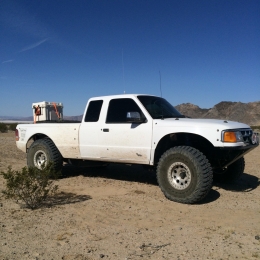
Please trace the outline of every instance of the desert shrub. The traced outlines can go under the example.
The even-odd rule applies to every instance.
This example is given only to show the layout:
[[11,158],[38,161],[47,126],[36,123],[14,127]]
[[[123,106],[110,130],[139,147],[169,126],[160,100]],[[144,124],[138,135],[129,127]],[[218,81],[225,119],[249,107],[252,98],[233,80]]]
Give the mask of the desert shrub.
[[3,133],[8,131],[7,125],[3,123],[0,123],[0,132],[2,132]]
[[58,186],[54,184],[55,179],[57,179],[60,173],[56,173],[53,169],[52,164],[50,164],[43,168],[44,169],[39,169],[35,167],[25,167],[20,171],[12,170],[11,165],[6,172],[1,172],[1,174],[6,181],[6,189],[2,191],[3,194],[6,199],[14,199],[17,203],[21,202],[25,203],[26,207],[31,209],[35,209],[41,207],[44,202],[50,195],[54,195],[58,190]]
[[260,129],[260,126],[251,126],[251,127],[253,130]]
[[14,131],[16,130],[17,123],[11,123],[13,124],[9,124],[9,130]]

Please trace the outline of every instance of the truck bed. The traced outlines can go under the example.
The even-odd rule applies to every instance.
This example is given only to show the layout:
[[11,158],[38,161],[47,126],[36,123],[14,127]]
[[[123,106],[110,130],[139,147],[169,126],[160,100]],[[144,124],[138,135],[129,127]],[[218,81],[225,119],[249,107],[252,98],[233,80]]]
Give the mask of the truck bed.
[[82,121],[68,120],[45,120],[43,121],[37,121],[36,124],[45,123],[79,123]]

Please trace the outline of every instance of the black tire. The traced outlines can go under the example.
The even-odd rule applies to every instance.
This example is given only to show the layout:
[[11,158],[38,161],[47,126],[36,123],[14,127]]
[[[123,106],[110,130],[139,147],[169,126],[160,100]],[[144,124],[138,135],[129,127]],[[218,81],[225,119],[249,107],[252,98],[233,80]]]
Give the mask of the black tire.
[[213,175],[214,181],[219,182],[226,183],[224,182],[229,183],[234,182],[240,179],[241,175],[244,173],[245,163],[244,157],[241,157],[241,158],[234,162],[234,163],[223,169],[215,170],[213,171]]
[[46,165],[51,162],[52,162],[54,170],[56,171],[60,171],[62,167],[63,163],[63,159],[59,151],[56,147],[54,143],[48,138],[45,138],[37,140],[36,141],[32,143],[27,154],[27,163],[28,167],[36,167],[40,169],[41,169],[43,164]]
[[207,159],[201,152],[196,149],[192,147],[186,146],[177,146],[166,151],[162,156],[159,161],[157,169],[157,180],[160,187],[166,198],[170,200],[182,203],[190,204],[195,203],[203,199],[208,193],[211,190],[213,178],[213,173],[210,165]]

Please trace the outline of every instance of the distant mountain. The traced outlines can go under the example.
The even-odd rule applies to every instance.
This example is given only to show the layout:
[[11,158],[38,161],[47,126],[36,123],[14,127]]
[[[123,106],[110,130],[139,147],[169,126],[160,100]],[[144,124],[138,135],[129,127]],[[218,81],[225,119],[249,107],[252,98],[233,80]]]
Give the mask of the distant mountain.
[[[183,103],[174,107],[183,114],[189,117],[194,118],[202,118],[219,119],[235,121],[242,122],[252,126],[256,125],[260,125],[260,101],[247,103],[236,102],[226,101],[222,101],[214,106],[213,108],[208,109],[200,108],[199,106],[189,103]],[[0,121],[9,121],[7,120],[16,121],[33,121],[33,117],[16,117],[0,116]],[[77,121],[81,121],[83,114],[78,116],[64,116],[64,120]]]
[[66,120],[77,121],[82,121],[82,119],[83,115],[78,115],[80,116],[66,116],[62,117]]
[[199,118],[203,117],[204,114],[208,112],[209,109],[203,109],[196,105],[189,103],[185,103],[175,106],[176,109],[184,115],[185,115],[192,118]]
[[188,103],[186,103],[175,106],[175,108],[183,114],[190,117],[195,118],[225,119],[224,120],[236,121],[248,124],[252,126],[255,125],[260,125],[260,101],[256,102],[244,103],[238,102],[222,101],[214,106],[213,108],[207,109],[203,109],[195,105]]
[[33,117],[31,116],[32,117],[27,117],[11,116],[1,116],[0,114],[0,121],[4,121],[2,122],[7,121],[33,121]]

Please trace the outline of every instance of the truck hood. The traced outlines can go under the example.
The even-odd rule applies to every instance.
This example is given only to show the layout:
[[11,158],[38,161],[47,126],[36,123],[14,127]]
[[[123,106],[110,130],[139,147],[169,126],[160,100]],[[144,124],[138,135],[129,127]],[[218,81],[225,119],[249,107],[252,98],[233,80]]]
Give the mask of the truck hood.
[[159,125],[157,126],[176,127],[182,127],[211,128],[218,128],[219,130],[230,129],[234,129],[249,128],[251,127],[246,124],[227,120],[207,119],[202,119],[182,118],[166,118],[164,119],[159,119],[153,120]]

